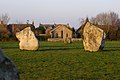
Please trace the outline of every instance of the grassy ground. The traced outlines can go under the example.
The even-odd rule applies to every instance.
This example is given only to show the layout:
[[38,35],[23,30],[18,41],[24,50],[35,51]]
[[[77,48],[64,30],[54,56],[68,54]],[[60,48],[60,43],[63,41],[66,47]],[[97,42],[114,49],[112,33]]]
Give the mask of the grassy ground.
[[75,42],[71,44],[65,44],[61,42],[42,42],[40,43],[40,47],[38,51],[23,51],[19,50],[18,46],[18,42],[0,42],[0,46],[9,57],[13,60],[17,67],[19,71],[20,75],[20,80],[99,80],[97,79],[106,80],[119,80],[120,78],[120,42],[116,41],[110,42],[112,41],[107,41],[105,46],[104,51],[100,52],[95,52],[91,53],[89,52],[85,52],[83,48],[82,42]]

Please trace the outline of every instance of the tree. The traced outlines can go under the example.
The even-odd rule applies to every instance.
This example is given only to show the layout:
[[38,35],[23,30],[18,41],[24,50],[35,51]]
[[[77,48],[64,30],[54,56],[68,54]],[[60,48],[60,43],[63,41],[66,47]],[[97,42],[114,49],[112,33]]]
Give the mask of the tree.
[[119,19],[119,17],[117,13],[113,12],[109,12],[107,13],[100,13],[97,15],[95,16],[97,17],[92,17],[90,20],[91,23],[101,25],[109,25],[113,26],[117,24],[117,22]]
[[79,21],[81,25],[87,24],[85,23],[90,21],[89,20],[88,17],[84,18],[79,18]]
[[45,30],[44,26],[39,26],[39,27],[35,29],[35,33],[38,37],[39,34],[45,34]]
[[87,16],[86,19],[83,19],[83,22],[80,28],[79,33],[81,33],[77,35],[81,36],[82,40],[84,38],[83,35],[83,31],[85,26],[88,21],[89,23],[89,20]]
[[74,27],[71,28],[72,32],[72,37],[75,38],[76,36],[75,37],[76,33]]
[[117,32],[120,24],[120,20],[118,14],[114,12],[110,12],[106,13],[100,13],[94,17],[93,16],[90,20],[90,22],[96,25],[99,25],[104,26],[104,31],[105,31],[107,35],[107,39],[108,38],[111,40],[116,40],[117,38]]
[[9,14],[4,13],[6,14],[2,14],[0,18],[0,22],[1,20],[3,24],[7,24],[9,22],[10,18],[8,15]]
[[72,33],[75,33],[75,30],[73,26],[72,29]]
[[92,17],[90,20],[91,23],[101,25],[107,25],[109,23],[108,14],[106,13],[101,13],[97,15],[95,16],[97,17]]
[[110,25],[115,26],[117,23],[119,19],[119,18],[118,14],[114,12],[110,12],[108,15],[109,23]]
[[81,23],[78,24],[82,25],[80,24],[84,24],[85,20],[84,18],[79,18],[79,22]]
[[45,30],[44,26],[39,26],[38,29],[41,30],[42,34],[45,34]]

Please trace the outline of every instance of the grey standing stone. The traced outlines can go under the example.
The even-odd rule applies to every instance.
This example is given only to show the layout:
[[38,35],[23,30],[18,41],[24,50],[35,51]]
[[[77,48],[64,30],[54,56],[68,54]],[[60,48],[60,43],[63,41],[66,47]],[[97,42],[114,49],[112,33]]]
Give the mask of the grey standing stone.
[[1,48],[0,50],[0,80],[19,80],[19,75],[15,65],[5,54],[2,50]]

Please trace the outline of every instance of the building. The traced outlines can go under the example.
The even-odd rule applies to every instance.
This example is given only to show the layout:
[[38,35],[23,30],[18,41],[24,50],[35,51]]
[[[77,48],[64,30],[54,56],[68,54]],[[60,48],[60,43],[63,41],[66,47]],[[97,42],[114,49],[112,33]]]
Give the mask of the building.
[[47,29],[51,29],[55,28],[55,25],[57,24],[41,24],[41,22],[39,26],[43,26],[45,30]]
[[60,38],[64,39],[68,38],[72,38],[72,31],[69,25],[61,24],[56,24],[54,30],[53,28],[50,32],[51,38]]
[[13,33],[11,34],[15,34],[15,33],[20,31],[27,27],[31,27],[32,29],[36,29],[35,28],[34,24],[9,24],[7,27],[9,32]]
[[88,16],[85,21],[76,31],[76,37],[79,38],[84,37],[82,35],[84,27],[85,26],[87,22],[89,22]]

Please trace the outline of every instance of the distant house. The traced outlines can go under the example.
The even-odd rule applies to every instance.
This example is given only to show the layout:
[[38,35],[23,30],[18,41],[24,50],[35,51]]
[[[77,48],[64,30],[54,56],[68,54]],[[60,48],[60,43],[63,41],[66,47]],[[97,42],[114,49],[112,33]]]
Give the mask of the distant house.
[[18,32],[22,30],[27,27],[31,27],[33,31],[35,28],[34,24],[12,24],[6,25],[8,24],[2,24],[4,23],[0,22],[0,41],[7,41],[12,40],[16,40],[15,36],[16,32]]
[[41,40],[48,40],[46,39],[50,38],[50,31],[54,28],[54,24],[41,24],[40,22],[39,27],[35,28],[35,33],[38,39]]
[[[81,35],[82,38],[82,33],[85,25],[87,24],[85,23],[89,22],[89,20],[87,17],[85,21],[77,30],[76,32],[77,34],[78,39]],[[103,25],[93,24],[96,26],[102,29],[102,31],[103,29],[106,34],[110,31],[108,30],[114,30],[109,28],[111,28],[111,25],[107,26],[108,25]],[[92,23],[91,22],[91,24],[92,24]],[[115,27],[114,28],[115,30]]]
[[27,27],[31,27],[32,29],[36,29],[35,28],[34,24],[10,24],[6,27],[8,27],[8,31],[12,33],[12,34],[16,34],[15,33],[22,30]]
[[55,24],[41,24],[38,26],[42,26],[46,29],[51,29],[55,28]]
[[87,22],[86,22],[80,26],[76,31],[76,36],[77,38],[81,38],[82,37],[82,33],[83,29]]
[[61,24],[57,24],[56,23],[55,28],[50,31],[51,37],[52,38],[60,38],[64,39],[68,38],[72,38],[72,31],[69,25]]
[[81,25],[76,31],[76,36],[77,38],[81,38],[81,34],[80,33]]
[[56,27],[55,24],[40,24],[40,26],[43,26],[45,30],[45,34],[48,36],[50,36],[50,31]]
[[[71,27],[67,24],[68,25],[64,24],[40,24],[38,28],[36,29],[37,31],[36,32],[38,35],[39,36],[42,38],[43,37],[45,37],[47,40],[48,38],[52,40],[59,39],[63,40],[67,38],[72,38],[72,34],[73,34]],[[42,32],[42,31],[44,27],[45,33]],[[42,29],[42,30],[41,31],[41,29]]]
[[85,21],[76,31],[77,38],[79,38],[84,37],[82,35],[84,27],[85,26],[88,21],[89,23],[89,19],[87,17]]

